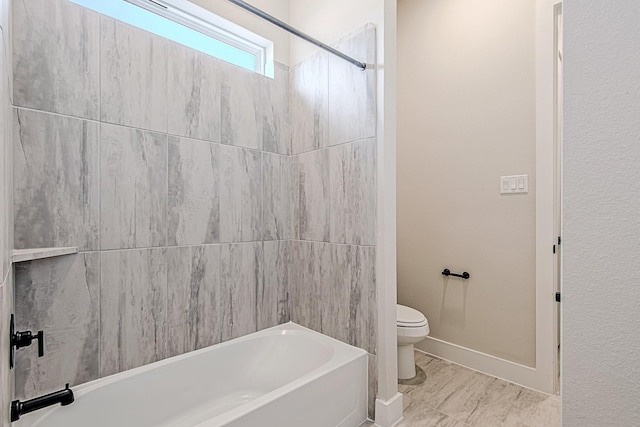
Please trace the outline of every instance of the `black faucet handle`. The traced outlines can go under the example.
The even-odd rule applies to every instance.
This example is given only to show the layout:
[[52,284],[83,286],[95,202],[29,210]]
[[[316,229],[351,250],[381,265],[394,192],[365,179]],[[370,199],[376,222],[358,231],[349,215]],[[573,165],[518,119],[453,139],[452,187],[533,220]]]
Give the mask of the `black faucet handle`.
[[[38,356],[43,358],[44,354],[44,334],[42,330],[39,330],[35,338],[36,339],[38,340]],[[67,387],[68,389],[68,385],[67,383]]]
[[17,349],[23,348],[31,345],[33,340],[38,340],[38,356],[41,357],[44,355],[44,334],[42,330],[38,331],[36,335],[33,335],[31,331],[17,332],[14,334],[12,336],[11,344]]

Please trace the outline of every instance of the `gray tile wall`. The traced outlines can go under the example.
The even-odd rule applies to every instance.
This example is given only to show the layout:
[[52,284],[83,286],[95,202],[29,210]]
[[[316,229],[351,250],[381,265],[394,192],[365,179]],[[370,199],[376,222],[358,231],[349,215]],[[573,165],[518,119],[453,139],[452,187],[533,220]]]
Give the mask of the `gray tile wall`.
[[98,169],[100,173],[100,230],[102,250],[133,248],[157,247],[166,245],[167,165],[168,135],[129,127],[100,124],[100,165]]
[[99,354],[100,376],[105,376],[160,360],[165,357],[167,312],[167,265],[165,248],[154,248],[104,252],[100,254],[101,266],[99,281],[100,293],[100,333]]
[[[376,391],[376,336],[377,332],[376,275],[376,129],[375,70],[362,71],[340,59],[320,52],[292,68],[290,75],[290,109],[295,115],[292,121],[292,157],[291,172],[293,232],[294,239],[291,244],[291,319],[295,322],[369,351],[370,376],[369,411],[372,418]],[[367,26],[336,42],[337,48],[368,64],[375,63],[375,28]]]
[[219,60],[198,51],[187,49],[178,44],[170,42],[168,48],[170,61],[168,69],[168,97],[171,101],[168,106],[168,132],[172,134],[209,141],[220,141],[221,133],[221,65]]
[[10,420],[8,408],[12,399],[13,393],[14,372],[10,370],[7,357],[9,350],[9,322],[10,316],[13,311],[13,294],[14,288],[11,258],[13,246],[13,229],[12,192],[13,172],[11,100],[11,54],[12,48],[10,26],[10,0],[0,0],[0,351],[2,355],[0,366],[0,408],[0,427],[9,427]]
[[329,55],[321,51],[291,68],[290,75],[290,110],[295,112],[295,123],[292,122],[292,152],[296,154],[328,147],[329,129],[328,117],[329,113]]
[[221,245],[201,245],[196,246],[168,248],[167,253],[167,284],[168,288],[167,303],[167,356],[172,356],[212,345],[222,341],[222,327],[221,304],[222,293],[221,284]]
[[70,256],[18,263],[15,267],[16,280],[15,297],[16,326],[17,330],[45,331],[45,356],[39,359],[35,346],[26,347],[16,352],[16,395],[20,398],[37,396],[41,390],[55,390],[64,387],[64,381],[76,384],[97,378],[99,370],[98,352],[99,348],[100,280],[100,254],[96,252],[85,252],[75,256]]
[[[97,49],[100,53],[100,121],[161,132],[168,132],[168,98],[167,94],[168,54],[168,41],[145,31],[104,16],[100,16],[100,45]],[[20,0],[26,4],[32,0]]]
[[267,153],[263,153],[262,175],[261,179],[264,187],[263,193],[270,196],[263,198],[262,211],[263,235],[262,239],[266,241],[291,239],[293,236],[293,225],[291,209],[291,158]]
[[[64,116],[23,109],[15,109],[13,123],[15,248],[21,249],[39,247],[77,246],[82,250],[96,250],[100,248],[100,215],[99,124],[95,122]],[[14,88],[20,88],[20,84],[16,81]]]
[[[290,320],[289,274],[291,226],[289,157],[291,153],[288,68],[277,64],[275,79],[261,76],[93,12],[66,0],[13,0],[16,46],[13,68],[15,106],[6,124],[14,142],[7,147],[15,168],[15,247],[79,246],[80,254],[22,263],[16,268],[16,313],[19,328],[45,331],[45,357],[38,359],[32,349],[20,350],[16,368],[16,398],[28,398],[63,387],[66,382],[77,384],[214,344]],[[10,240],[1,246],[4,254],[12,245]]]
[[14,1],[13,14],[13,28],[19,29],[13,33],[15,71],[14,76],[14,101],[16,105],[78,117],[96,120],[100,118],[100,16],[88,9],[77,7],[74,3],[45,0]]
[[169,245],[190,245],[216,243],[220,241],[220,182],[221,178],[220,169],[220,148],[218,144],[214,144],[204,141],[170,136],[168,148],[168,180],[167,237]]
[[263,279],[258,288],[256,297],[257,301],[257,328],[262,329],[291,321],[291,308],[290,293],[291,275],[290,268],[292,260],[292,241],[265,241],[263,245],[264,266],[263,267]]
[[219,147],[220,157],[220,240],[227,242],[255,241],[261,239],[263,226],[262,221],[261,175],[262,163],[262,157],[259,152],[238,147],[222,145]]

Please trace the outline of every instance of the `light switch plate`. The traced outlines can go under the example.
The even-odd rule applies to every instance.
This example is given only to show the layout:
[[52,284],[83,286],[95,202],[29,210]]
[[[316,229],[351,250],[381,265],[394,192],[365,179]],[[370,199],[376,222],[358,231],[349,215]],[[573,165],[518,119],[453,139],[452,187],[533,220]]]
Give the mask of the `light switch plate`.
[[500,194],[528,193],[528,174],[523,175],[501,176],[500,178]]

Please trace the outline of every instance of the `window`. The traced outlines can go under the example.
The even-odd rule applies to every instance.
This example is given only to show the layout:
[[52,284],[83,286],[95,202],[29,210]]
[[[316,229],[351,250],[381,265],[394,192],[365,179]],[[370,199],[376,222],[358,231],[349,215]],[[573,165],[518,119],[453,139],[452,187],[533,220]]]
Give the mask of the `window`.
[[116,19],[228,62],[253,71],[273,77],[273,46],[272,42],[185,0],[70,0],[76,3]]

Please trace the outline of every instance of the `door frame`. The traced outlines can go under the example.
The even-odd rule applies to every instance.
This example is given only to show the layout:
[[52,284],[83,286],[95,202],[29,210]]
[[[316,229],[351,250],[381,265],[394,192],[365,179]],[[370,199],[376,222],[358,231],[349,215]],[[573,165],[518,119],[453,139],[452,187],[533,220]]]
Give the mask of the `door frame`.
[[553,245],[557,244],[555,227],[556,163],[555,147],[556,121],[556,64],[555,60],[556,36],[556,5],[562,4],[562,0],[536,0],[536,7],[536,229],[536,374],[539,390],[552,394],[556,392],[557,349],[556,344],[557,327],[555,293],[556,280],[554,276],[555,268],[555,257],[553,251]]
[[[562,229],[562,122],[562,73],[562,61],[561,57],[562,47],[562,3],[558,3],[554,7],[554,122],[555,133],[554,138],[554,161],[555,165],[554,172],[555,199],[554,210],[555,219],[554,224],[554,237],[558,236],[556,253],[554,261],[554,287],[556,292],[561,292],[562,258],[562,247],[561,243]],[[559,348],[561,337],[561,305],[557,303],[554,312],[554,349]],[[554,394],[560,394],[560,384],[558,380],[560,369],[560,361],[556,351],[554,361]]]

